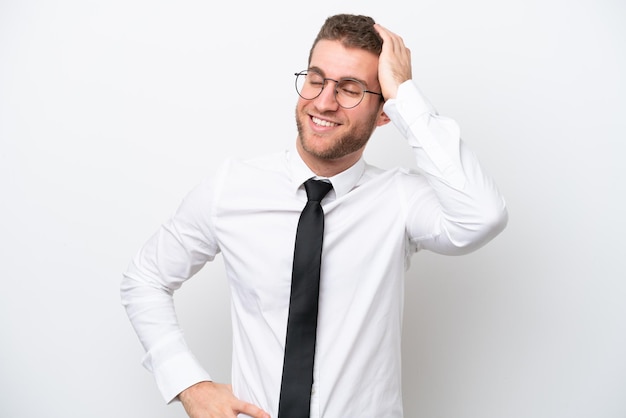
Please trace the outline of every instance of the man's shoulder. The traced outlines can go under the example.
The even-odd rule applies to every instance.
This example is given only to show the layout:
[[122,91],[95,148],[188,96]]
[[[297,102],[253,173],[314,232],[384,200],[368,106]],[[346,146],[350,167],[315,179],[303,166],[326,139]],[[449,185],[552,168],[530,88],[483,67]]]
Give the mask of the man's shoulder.
[[366,181],[378,178],[384,178],[402,181],[412,181],[416,179],[423,179],[423,174],[418,170],[413,168],[400,166],[389,168],[383,168],[366,163],[363,175]]
[[288,158],[288,154],[287,151],[280,151],[278,152],[269,153],[250,157],[234,157],[227,160],[225,165],[231,170],[256,171],[278,171],[284,169]]
[[269,183],[274,184],[285,182],[289,179],[287,162],[288,156],[287,151],[283,151],[250,157],[232,157],[225,160],[215,177],[215,181],[222,187],[237,188],[237,189],[249,187],[260,187],[260,185]]

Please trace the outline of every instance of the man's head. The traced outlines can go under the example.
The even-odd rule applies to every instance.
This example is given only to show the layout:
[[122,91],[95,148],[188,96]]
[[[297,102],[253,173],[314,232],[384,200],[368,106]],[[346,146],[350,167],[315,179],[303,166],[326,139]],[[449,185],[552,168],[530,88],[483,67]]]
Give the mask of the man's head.
[[[382,47],[382,40],[374,26],[374,19],[365,16],[341,14],[327,18],[317,36],[310,51],[307,74],[315,74],[315,81],[310,83],[308,92],[299,91],[301,95],[296,107],[296,119],[298,131],[297,147],[300,154],[309,167],[319,175],[330,176],[342,171],[354,164],[360,158],[369,139],[376,127],[388,123],[389,119],[382,109],[383,102],[378,77],[378,62]],[[338,85],[341,87],[344,80],[356,80],[362,90],[342,90],[341,96],[360,94],[363,90],[363,98],[353,107],[345,106],[348,100],[338,100]],[[307,94],[316,88],[321,88],[317,94]]]

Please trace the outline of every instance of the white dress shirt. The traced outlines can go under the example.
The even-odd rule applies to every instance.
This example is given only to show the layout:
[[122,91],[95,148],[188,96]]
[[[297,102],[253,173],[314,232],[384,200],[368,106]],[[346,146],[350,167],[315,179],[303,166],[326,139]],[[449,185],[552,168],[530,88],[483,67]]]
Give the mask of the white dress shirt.
[[[465,254],[485,244],[502,230],[508,220],[504,200],[459,136],[459,128],[453,120],[438,116],[411,80],[401,85],[396,99],[386,101],[383,109],[405,136],[415,156],[418,171],[402,169],[383,170],[367,164],[363,159],[347,170],[329,179],[334,187],[321,202],[326,216],[321,273],[318,332],[310,417],[340,418],[351,417],[402,417],[401,378],[401,338],[405,270],[414,251],[425,249],[445,254]],[[190,385],[211,378],[188,349],[174,313],[173,292],[218,254],[222,254],[232,298],[233,353],[232,384],[236,396],[277,416],[289,300],[295,233],[299,215],[307,200],[302,182],[315,176],[293,149],[256,159],[227,161],[215,175],[205,180],[186,197],[175,215],[164,224],[136,255],[123,277],[122,301],[146,352],[143,364],[154,374],[158,387],[167,402]]]

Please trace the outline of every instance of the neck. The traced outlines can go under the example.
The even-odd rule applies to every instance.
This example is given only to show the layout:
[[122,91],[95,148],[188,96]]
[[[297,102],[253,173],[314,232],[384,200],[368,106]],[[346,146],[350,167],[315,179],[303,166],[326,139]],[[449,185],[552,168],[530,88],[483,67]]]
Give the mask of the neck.
[[296,150],[304,162],[317,176],[329,178],[334,176],[346,170],[356,164],[363,154],[363,149],[359,150],[340,158],[334,159],[323,159],[312,155],[303,149],[299,141],[297,141]]

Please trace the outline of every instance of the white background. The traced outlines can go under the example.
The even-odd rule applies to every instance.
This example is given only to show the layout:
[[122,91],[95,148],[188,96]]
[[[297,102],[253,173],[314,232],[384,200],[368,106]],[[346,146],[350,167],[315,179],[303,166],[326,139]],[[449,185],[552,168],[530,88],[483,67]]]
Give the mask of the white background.
[[[338,12],[363,13],[404,36],[413,56],[414,78],[442,115],[452,117],[506,197],[510,213],[509,227],[485,248],[464,257],[445,257],[426,253],[416,254],[407,278],[404,363],[406,417],[437,418],[626,418],[626,251],[624,144],[626,140],[626,4],[621,0],[419,0],[282,2],[98,0],[0,1],[0,417],[152,418],[185,416],[180,404],[164,405],[150,374],[139,365],[143,352],[119,302],[119,280],[133,254],[199,180],[226,157],[255,155],[284,148],[295,141],[293,73],[305,68],[309,48],[324,18]],[[180,319],[193,350],[217,380],[229,380],[230,336],[227,291],[219,258],[176,294]],[[391,124],[376,131],[367,151],[368,161],[384,167],[412,164],[403,140]]]

